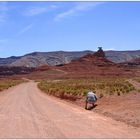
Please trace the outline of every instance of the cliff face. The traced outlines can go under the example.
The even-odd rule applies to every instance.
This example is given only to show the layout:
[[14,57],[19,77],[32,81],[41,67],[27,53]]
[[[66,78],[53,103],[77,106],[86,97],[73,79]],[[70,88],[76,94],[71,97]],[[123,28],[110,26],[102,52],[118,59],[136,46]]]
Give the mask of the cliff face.
[[100,46],[99,49],[97,52],[95,52],[93,56],[98,57],[105,58],[105,53]]
[[100,47],[99,50],[93,54],[88,54],[78,60],[72,61],[74,62],[78,61],[79,63],[82,62],[86,64],[84,65],[87,65],[92,66],[90,65],[99,66],[103,65],[101,66],[115,65],[115,63],[111,61],[106,58],[105,53]]

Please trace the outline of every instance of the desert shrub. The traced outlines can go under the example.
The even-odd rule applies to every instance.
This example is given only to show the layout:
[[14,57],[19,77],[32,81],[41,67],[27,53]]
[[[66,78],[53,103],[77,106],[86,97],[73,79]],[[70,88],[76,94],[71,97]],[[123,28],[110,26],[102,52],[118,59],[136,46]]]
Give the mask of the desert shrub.
[[102,98],[104,96],[103,93],[100,93],[99,98]]
[[95,79],[73,79],[57,81],[58,82],[50,81],[43,81],[38,84],[38,87],[42,90],[49,94],[54,95],[55,95],[56,92],[58,96],[65,96],[69,95],[69,97],[72,96],[72,97],[76,96],[83,97],[81,96],[86,96],[87,92],[91,90],[97,93],[98,96],[99,94],[99,97],[102,97],[106,95],[111,95],[115,94],[119,95],[128,93],[133,90],[135,89],[132,84],[131,84],[127,81],[124,79],[106,78],[102,79],[102,78]]
[[23,80],[15,80],[7,79],[3,79],[1,80],[0,81],[0,91],[5,90],[3,89],[7,89],[11,87],[19,84],[25,81]]
[[140,77],[132,79],[135,80],[135,81],[140,83]]
[[140,93],[140,89],[136,90]]

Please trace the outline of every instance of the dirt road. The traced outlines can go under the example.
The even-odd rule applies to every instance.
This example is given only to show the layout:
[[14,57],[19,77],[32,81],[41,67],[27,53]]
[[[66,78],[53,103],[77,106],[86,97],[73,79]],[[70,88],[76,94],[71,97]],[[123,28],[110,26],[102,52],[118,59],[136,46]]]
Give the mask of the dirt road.
[[31,81],[31,82],[21,84],[17,86],[7,90],[0,93],[0,138],[140,138],[140,129],[125,125],[124,123],[118,122],[110,118],[99,115],[90,111],[87,111],[77,106],[55,98],[47,95],[39,90],[36,83]]

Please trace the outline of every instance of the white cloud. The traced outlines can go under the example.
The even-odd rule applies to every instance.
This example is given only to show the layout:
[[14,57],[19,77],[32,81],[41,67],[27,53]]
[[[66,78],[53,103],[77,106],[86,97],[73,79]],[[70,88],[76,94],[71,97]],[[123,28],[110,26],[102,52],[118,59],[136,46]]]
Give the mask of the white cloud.
[[30,24],[26,26],[21,30],[19,31],[18,35],[20,35],[26,32],[32,28],[33,24]]
[[103,48],[104,52],[105,51],[115,50],[115,48]]
[[27,16],[33,16],[42,14],[54,9],[58,8],[57,7],[56,5],[49,5],[51,6],[43,7],[31,7],[25,10],[27,11],[24,11],[24,15]]
[[47,10],[47,8],[41,7],[35,7],[28,9],[24,14],[27,16],[32,16],[41,14],[46,12]]
[[69,17],[70,16],[74,16],[79,13],[82,12],[87,11],[97,6],[98,5],[105,3],[103,2],[78,2],[80,3],[76,3],[76,5],[70,9],[61,13],[60,13],[56,16],[54,20],[58,21],[58,20]]

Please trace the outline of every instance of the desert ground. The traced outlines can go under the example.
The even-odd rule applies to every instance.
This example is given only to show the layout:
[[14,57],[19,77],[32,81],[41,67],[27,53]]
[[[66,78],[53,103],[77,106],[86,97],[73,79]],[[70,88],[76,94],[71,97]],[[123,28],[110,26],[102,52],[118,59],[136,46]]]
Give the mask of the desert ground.
[[76,105],[69,102],[64,101],[52,96],[49,96],[42,92],[37,88],[37,84],[33,81],[28,81],[30,82],[23,83],[4,91],[0,92],[0,138],[140,138],[140,128],[131,126],[124,123],[94,112],[86,110],[81,107]]

